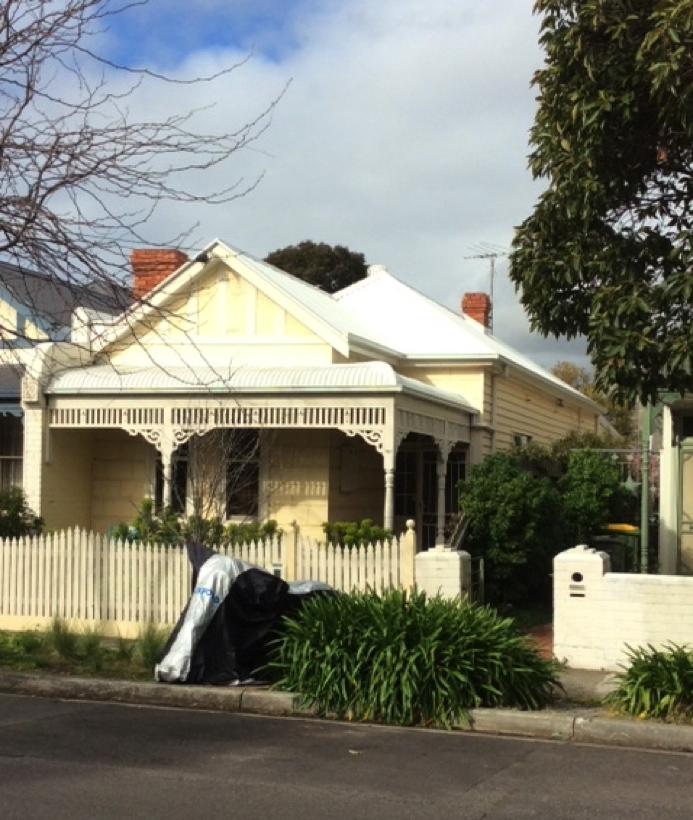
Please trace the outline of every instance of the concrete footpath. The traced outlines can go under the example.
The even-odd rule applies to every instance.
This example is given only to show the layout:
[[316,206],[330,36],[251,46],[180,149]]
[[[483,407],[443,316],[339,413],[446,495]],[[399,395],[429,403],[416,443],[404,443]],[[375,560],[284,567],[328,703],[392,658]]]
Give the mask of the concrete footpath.
[[[598,702],[614,687],[613,676],[600,672],[567,669],[560,675],[565,692],[560,693],[553,708],[536,712],[502,709],[478,709],[471,712],[470,723],[456,727],[461,731],[559,741],[681,752],[693,752],[693,726],[671,724],[612,716]],[[294,717],[317,717],[316,710],[302,707],[299,696],[292,693],[272,691],[264,687],[216,687],[169,685],[150,682],[131,682],[0,671],[0,693],[59,699],[106,701],[161,707],[211,710]]]

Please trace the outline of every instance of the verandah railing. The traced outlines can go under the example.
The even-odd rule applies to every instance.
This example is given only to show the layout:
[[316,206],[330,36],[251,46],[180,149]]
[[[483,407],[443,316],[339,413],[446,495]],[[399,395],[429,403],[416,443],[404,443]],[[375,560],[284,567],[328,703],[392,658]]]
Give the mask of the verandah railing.
[[[130,637],[137,634],[141,625],[151,622],[166,626],[175,624],[191,593],[191,572],[186,550],[180,547],[123,542],[76,528],[35,537],[0,541],[0,629],[27,629],[47,626],[56,615],[77,624],[102,623],[109,633]],[[221,552],[280,574],[287,580],[317,580],[343,591],[414,586],[414,532],[410,531],[389,543],[378,543],[350,550],[331,545],[325,545],[293,533],[278,539],[220,548]]]

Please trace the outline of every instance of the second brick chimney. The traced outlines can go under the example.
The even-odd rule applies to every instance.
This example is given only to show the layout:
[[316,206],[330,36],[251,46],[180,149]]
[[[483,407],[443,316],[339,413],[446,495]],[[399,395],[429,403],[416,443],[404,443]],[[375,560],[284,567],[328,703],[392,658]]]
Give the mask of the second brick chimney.
[[491,307],[491,301],[488,294],[481,292],[471,292],[463,295],[461,306],[463,314],[473,319],[488,329],[490,325]]
[[173,249],[136,249],[131,252],[130,261],[133,271],[133,294],[136,299],[142,298],[172,273],[188,261],[188,256],[181,251]]

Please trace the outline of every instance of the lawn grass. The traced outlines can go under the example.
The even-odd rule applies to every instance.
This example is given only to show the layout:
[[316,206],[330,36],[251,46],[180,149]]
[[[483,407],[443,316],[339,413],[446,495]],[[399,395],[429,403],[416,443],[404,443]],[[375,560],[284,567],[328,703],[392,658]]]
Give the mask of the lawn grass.
[[0,669],[27,672],[46,672],[57,674],[125,680],[153,680],[153,667],[168,637],[168,631],[151,624],[142,629],[137,639],[131,640],[106,638],[100,625],[82,632],[75,632],[63,619],[55,619],[46,631],[0,632]]

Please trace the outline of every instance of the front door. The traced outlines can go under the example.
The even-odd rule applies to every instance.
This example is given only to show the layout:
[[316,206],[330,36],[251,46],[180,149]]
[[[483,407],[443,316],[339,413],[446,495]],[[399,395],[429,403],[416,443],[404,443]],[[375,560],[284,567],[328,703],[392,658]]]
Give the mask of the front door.
[[[429,549],[435,545],[437,522],[437,500],[438,496],[436,467],[438,452],[436,445],[426,437],[410,435],[401,445],[397,455],[395,475],[395,531],[399,533],[406,529],[406,519],[414,519],[419,549]],[[466,471],[468,448],[462,444],[452,450],[448,458],[445,495],[446,521],[459,510],[457,484],[466,477]]]

